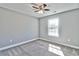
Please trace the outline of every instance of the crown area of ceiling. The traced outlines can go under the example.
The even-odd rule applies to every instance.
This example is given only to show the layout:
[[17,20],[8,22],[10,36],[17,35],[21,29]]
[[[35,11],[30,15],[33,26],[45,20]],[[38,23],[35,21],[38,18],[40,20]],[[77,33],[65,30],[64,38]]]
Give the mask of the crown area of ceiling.
[[77,3],[44,3],[46,4],[48,9],[49,9],[49,11],[45,11],[43,12],[45,13],[41,14],[34,12],[34,8],[33,10],[32,5],[31,3],[1,3],[0,6],[1,7],[12,10],[22,13],[26,14],[33,17],[39,18],[51,15],[62,12],[70,10],[79,8],[79,4]]

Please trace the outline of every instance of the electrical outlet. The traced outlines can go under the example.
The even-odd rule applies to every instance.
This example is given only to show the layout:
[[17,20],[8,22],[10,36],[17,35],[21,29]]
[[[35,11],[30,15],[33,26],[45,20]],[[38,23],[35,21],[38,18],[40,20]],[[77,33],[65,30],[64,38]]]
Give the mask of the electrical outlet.
[[10,43],[14,42],[12,41],[14,40],[10,40]]
[[70,42],[72,40],[70,38],[66,41]]

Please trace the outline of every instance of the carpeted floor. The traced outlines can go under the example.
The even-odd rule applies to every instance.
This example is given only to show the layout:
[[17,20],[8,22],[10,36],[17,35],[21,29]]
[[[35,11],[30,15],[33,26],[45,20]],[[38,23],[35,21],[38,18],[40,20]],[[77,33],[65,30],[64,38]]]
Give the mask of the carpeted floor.
[[42,40],[37,40],[35,41],[21,45],[22,46],[19,46],[7,49],[7,50],[0,51],[0,55],[3,56],[78,56],[79,54],[79,50],[72,48],[60,45],[52,43],[47,42]]

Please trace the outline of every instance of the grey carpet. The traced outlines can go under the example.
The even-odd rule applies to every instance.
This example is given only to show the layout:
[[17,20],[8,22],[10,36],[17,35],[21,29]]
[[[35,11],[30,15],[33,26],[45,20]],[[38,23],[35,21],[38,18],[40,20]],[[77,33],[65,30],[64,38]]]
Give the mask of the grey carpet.
[[72,48],[60,45],[52,43],[50,43],[45,41],[39,40],[37,40],[35,41],[21,45],[16,47],[10,48],[6,50],[0,51],[0,55],[3,56],[60,56],[58,54],[48,51],[49,44],[55,45],[61,48],[62,52],[63,52],[64,56],[78,56],[79,54],[79,50]]

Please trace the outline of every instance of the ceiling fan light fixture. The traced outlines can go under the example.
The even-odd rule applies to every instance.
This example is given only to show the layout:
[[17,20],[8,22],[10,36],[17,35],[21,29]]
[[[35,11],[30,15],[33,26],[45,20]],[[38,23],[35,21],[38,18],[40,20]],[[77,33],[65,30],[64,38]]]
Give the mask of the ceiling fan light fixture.
[[41,10],[36,13],[42,14],[45,12],[42,10]]

